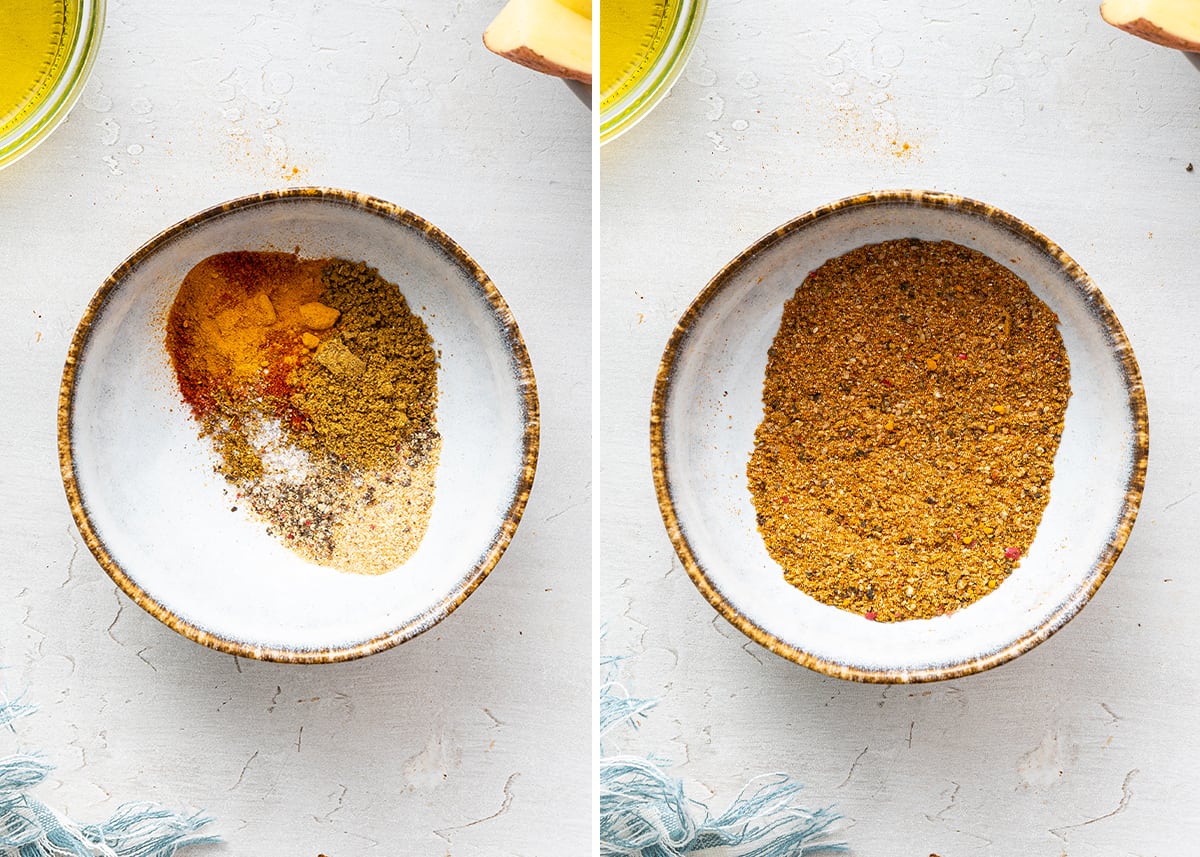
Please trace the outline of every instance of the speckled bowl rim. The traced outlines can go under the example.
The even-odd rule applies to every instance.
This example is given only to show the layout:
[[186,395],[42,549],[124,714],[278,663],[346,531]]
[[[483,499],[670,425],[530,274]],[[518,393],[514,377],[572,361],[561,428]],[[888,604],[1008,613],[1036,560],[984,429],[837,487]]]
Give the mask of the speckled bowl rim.
[[[663,355],[654,388],[650,422],[652,470],[659,506],[669,536],[690,578],[707,600],[729,622],[753,640],[775,654],[832,677],[862,682],[881,683],[925,682],[956,678],[990,669],[1017,657],[1051,636],[1077,614],[1099,588],[1119,556],[1132,529],[1143,493],[1148,460],[1148,413],[1142,379],[1130,344],[1111,306],[1083,269],[1056,244],[1021,220],[994,206],[958,195],[922,190],[889,190],[851,196],[813,210],[790,221],[760,239],[723,267],[677,321]],[[738,611],[708,577],[683,534],[669,489],[665,460],[664,419],[671,386],[673,366],[695,323],[715,297],[739,274],[743,266],[785,238],[845,209],[893,205],[956,210],[986,220],[1024,239],[1057,262],[1086,298],[1111,336],[1121,363],[1136,435],[1133,460],[1120,517],[1112,539],[1098,559],[1097,573],[1040,626],[1030,629],[1001,649],[957,664],[909,671],[861,669],[818,657],[780,639]]]
[[[539,404],[531,361],[519,328],[504,298],[481,267],[449,236],[416,214],[372,196],[334,188],[306,187],[276,190],[245,196],[203,210],[155,235],[112,272],[92,298],[74,334],[65,363],[58,404],[58,442],[60,469],[71,511],[82,537],[102,568],[135,603],[182,636],[213,649],[237,656],[284,663],[333,663],[359,658],[391,648],[428,630],[458,608],[490,573],[511,541],[525,509],[534,479],[539,445]],[[298,199],[317,200],[356,208],[420,231],[474,279],[505,331],[522,391],[525,428],[523,435],[522,469],[511,503],[489,549],[437,605],[399,627],[352,646],[311,649],[293,649],[259,646],[214,635],[191,625],[159,603],[129,577],[111,555],[92,525],[77,484],[71,440],[72,412],[78,361],[87,344],[93,324],[111,295],[130,271],[177,237],[196,226],[238,210]]]

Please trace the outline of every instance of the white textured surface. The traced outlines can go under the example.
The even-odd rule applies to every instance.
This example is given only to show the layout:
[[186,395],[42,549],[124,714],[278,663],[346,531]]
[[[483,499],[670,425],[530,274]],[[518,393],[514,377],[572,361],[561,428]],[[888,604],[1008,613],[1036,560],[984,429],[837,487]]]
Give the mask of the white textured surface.
[[[587,850],[590,784],[589,445],[589,113],[565,86],[492,56],[479,37],[502,2],[423,3],[208,3],[193,8],[114,2],[93,77],[69,119],[39,149],[0,173],[0,339],[5,440],[0,456],[0,534],[5,582],[0,600],[0,661],[9,690],[25,687],[44,710],[19,728],[20,745],[45,749],[60,768],[39,796],[83,820],[105,817],[120,801],[141,797],[208,808],[229,844],[210,853],[347,857],[354,854],[555,855]],[[490,274],[513,310],[532,356],[542,405],[541,453],[535,489],[513,544],[487,581],[442,625],[397,649],[350,664],[304,668],[235,660],[180,638],[119,594],[82,545],[67,508],[57,469],[55,411],[63,358],[75,326],[93,292],[118,263],[159,230],[211,204],[261,190],[306,183],[365,191],[413,210],[446,231]]]
[[[1194,772],[1198,655],[1191,617],[1200,606],[1200,584],[1195,577],[1200,486],[1195,461],[1195,406],[1200,390],[1194,331],[1200,314],[1195,267],[1200,238],[1200,72],[1183,55],[1144,43],[1104,25],[1093,2],[986,4],[942,0],[920,3],[815,2],[789,13],[779,4],[711,1],[695,55],[673,92],[646,120],[601,152],[599,381],[601,487],[600,615],[609,622],[604,650],[635,655],[623,665],[623,681],[639,694],[666,697],[625,749],[668,753],[694,793],[722,807],[747,777],[782,769],[804,780],[809,804],[835,804],[848,817],[843,836],[860,855],[928,854],[1166,855],[1187,854],[1200,831],[1200,790]],[[865,686],[825,678],[771,655],[717,617],[684,573],[661,526],[649,473],[648,418],[653,377],[674,321],[713,274],[755,239],[799,213],[862,190],[915,187],[964,194],[1004,208],[1054,239],[1091,274],[1126,327],[1147,385],[1152,455],[1142,511],[1126,550],[1093,602],[1059,634],[1006,666],[967,679],[912,687]]]

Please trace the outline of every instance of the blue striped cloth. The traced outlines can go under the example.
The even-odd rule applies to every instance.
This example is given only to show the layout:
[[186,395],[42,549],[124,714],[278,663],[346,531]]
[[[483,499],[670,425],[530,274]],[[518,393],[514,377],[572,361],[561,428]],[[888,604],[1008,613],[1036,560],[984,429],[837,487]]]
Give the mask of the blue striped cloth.
[[663,770],[669,763],[661,758],[606,754],[606,738],[619,727],[632,728],[657,704],[657,700],[630,696],[615,680],[619,658],[609,657],[602,661],[610,676],[600,690],[600,857],[680,857],[710,850],[711,857],[798,857],[845,850],[845,844],[829,839],[830,828],[840,817],[829,809],[808,810],[795,803],[802,786],[783,773],[765,775],[751,780],[723,813],[714,815],[705,804],[687,796],[682,781]]
[[[120,806],[108,820],[99,824],[81,825],[56,813],[29,793],[55,768],[41,754],[18,753],[0,759],[0,857],[172,857],[180,848],[218,842],[220,838],[198,832],[213,820],[203,812],[176,812],[148,802],[127,803]],[[10,726],[14,720],[32,713],[36,707],[19,699],[11,701],[0,700],[0,727]]]

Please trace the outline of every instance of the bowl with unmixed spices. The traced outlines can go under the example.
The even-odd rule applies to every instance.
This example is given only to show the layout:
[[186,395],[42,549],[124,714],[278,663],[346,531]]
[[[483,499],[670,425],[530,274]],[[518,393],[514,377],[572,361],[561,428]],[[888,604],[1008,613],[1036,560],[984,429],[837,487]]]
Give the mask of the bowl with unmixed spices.
[[1133,526],[1144,482],[1149,445],[1145,396],[1133,352],[1110,305],[1089,277],[1063,250],[1019,219],[986,204],[948,194],[890,190],[848,198],[803,215],[760,239],[717,274],[680,319],[664,353],[652,401],[651,436],[654,478],[665,525],[684,566],[701,592],[725,618],[765,648],[820,672],[856,681],[907,682],[951,678],[987,669],[1026,652],[1077,614],[1111,570]]
[[369,196],[325,188],[298,188],[241,198],[200,212],[154,237],[112,273],[91,301],[70,347],[59,400],[59,449],[63,479],[76,524],[98,562],[134,601],[185,637],[232,654],[288,662],[328,662],[358,657],[390,647],[427,629],[461,604],[494,567],[516,530],[532,484],[538,448],[538,403],[531,365],[515,320],[495,284],[453,240],[416,214]]

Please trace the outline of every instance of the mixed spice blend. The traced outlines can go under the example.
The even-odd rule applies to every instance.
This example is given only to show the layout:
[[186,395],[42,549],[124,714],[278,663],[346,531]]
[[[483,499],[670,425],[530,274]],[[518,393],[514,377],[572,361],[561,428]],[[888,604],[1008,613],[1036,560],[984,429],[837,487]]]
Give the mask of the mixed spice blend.
[[268,531],[306,559],[348,571],[373,574],[396,568],[416,550],[428,526],[441,441],[435,421],[437,354],[423,320],[412,312],[398,287],[364,264],[340,259],[306,259],[292,253],[232,252],[206,257],[187,274],[167,317],[166,343],[183,397],[219,455],[218,469],[236,490],[232,510],[245,506],[267,523]]
[[746,473],[761,535],[789,582],[820,601],[880,621],[931,618],[960,608],[991,592],[1011,572],[1031,544],[1046,504],[1069,394],[1069,364],[1055,316],[1018,276],[984,255],[954,243],[906,239],[862,247],[829,261],[808,275],[785,306],[780,328],[770,349],[763,391],[764,412]]

